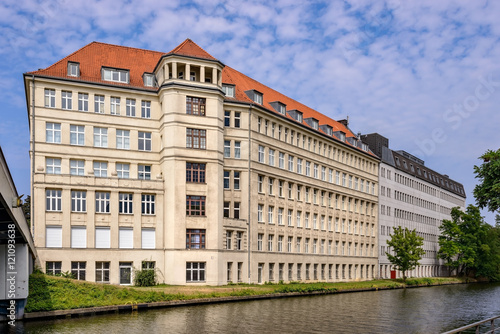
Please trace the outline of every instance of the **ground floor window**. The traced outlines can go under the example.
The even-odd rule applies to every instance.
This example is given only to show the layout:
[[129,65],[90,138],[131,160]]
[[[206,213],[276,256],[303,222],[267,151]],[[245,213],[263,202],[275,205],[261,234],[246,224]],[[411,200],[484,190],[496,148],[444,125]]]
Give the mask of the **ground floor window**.
[[61,262],[46,262],[46,274],[52,275],[56,275],[61,273]]
[[186,265],[186,282],[198,282],[205,281],[205,262],[187,262]]
[[155,261],[142,261],[142,270],[154,270],[155,268]]
[[86,262],[71,262],[71,272],[74,278],[78,280],[86,280]]
[[120,280],[120,284],[123,285],[128,285],[132,284],[132,262],[120,262],[119,264]]
[[110,263],[108,262],[96,262],[96,277],[95,281],[101,283],[109,283],[110,267]]

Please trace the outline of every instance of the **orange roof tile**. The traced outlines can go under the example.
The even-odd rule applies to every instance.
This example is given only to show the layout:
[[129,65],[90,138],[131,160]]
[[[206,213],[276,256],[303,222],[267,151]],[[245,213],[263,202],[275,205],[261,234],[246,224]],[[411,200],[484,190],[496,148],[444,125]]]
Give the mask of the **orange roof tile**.
[[[190,39],[187,39],[168,53],[146,50],[97,42],[93,42],[85,46],[47,68],[27,73],[39,76],[61,78],[79,81],[100,83],[110,85],[138,88],[156,91],[157,87],[144,87],[143,78],[143,73],[152,73],[163,55],[180,55],[218,61]],[[228,66],[225,66],[222,73],[222,83],[235,84],[235,98],[225,98],[229,101],[234,100],[246,103],[255,103],[246,95],[245,91],[256,90],[263,94],[263,107],[277,113],[270,103],[278,101],[286,105],[287,111],[296,109],[302,112],[304,119],[312,117],[318,120],[319,125],[327,124],[333,128],[333,132],[338,131],[344,132],[348,138],[356,136],[344,125],[280,93]],[[120,69],[126,69],[130,71],[130,84],[105,81],[101,78],[101,67],[108,67]],[[76,62],[80,64],[80,77],[67,76],[67,62]],[[293,121],[295,121],[288,113],[286,117]],[[309,127],[304,121],[302,125]],[[324,133],[320,128],[319,132]]]
[[185,41],[168,53],[169,54],[175,54],[188,56],[207,59],[214,60],[218,60],[212,56],[200,47],[190,39],[186,39]]

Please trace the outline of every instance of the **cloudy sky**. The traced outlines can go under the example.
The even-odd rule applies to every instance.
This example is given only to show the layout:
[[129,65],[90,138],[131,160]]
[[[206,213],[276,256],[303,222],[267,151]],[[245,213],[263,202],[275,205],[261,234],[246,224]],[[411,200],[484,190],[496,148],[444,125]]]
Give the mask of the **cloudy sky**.
[[[127,0],[121,6],[114,0],[88,0],[80,2],[67,0],[3,0],[0,5],[0,142],[20,194],[29,194],[29,132],[22,73],[46,67],[92,41],[97,41],[168,52],[188,37],[225,64],[335,119],[349,117],[351,130],[366,133],[377,132],[389,138],[391,149],[403,149],[423,159],[427,166],[464,184],[467,191],[467,203],[474,203],[472,191],[476,182],[472,167],[480,162],[477,158],[488,149],[498,149],[500,145],[500,1],[477,0],[473,1],[424,0],[416,1],[337,1],[257,0],[247,1]],[[483,212],[489,222],[493,224],[493,215]]]

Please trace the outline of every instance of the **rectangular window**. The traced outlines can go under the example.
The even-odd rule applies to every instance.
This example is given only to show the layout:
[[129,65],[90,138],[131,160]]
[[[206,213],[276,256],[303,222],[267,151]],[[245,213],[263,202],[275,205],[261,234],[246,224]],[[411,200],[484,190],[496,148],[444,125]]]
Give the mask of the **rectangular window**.
[[289,154],[288,161],[288,170],[292,172],[293,172],[294,161],[294,157],[290,155]]
[[230,171],[224,170],[223,175],[223,188],[226,189],[230,189]]
[[302,174],[302,159],[298,158],[297,159],[297,172],[298,174]]
[[306,174],[304,175],[309,176],[311,175],[311,163],[308,161],[306,161],[306,168],[305,170]]
[[94,108],[95,113],[99,113],[104,114],[105,110],[104,105],[105,97],[102,95],[95,95],[94,98],[95,105]]
[[292,215],[293,217],[293,211],[292,209],[288,209],[287,219],[288,221],[288,226],[293,226]]
[[258,204],[257,219],[258,222],[264,222],[263,219],[263,206],[262,204]]
[[131,193],[119,193],[119,213],[122,214],[132,214],[133,212],[133,194]]
[[72,108],[72,92],[68,91],[62,91],[61,95],[62,99],[61,104],[62,109],[71,110]]
[[205,116],[206,106],[206,99],[202,98],[186,96],[186,114],[201,116]]
[[285,154],[281,152],[279,152],[279,168],[283,169],[285,168],[284,166],[284,162]]
[[100,162],[94,161],[93,165],[94,171],[94,176],[97,177],[107,177],[107,162]]
[[268,250],[269,252],[273,251],[273,242],[274,236],[273,234],[269,234],[268,237]]
[[79,77],[80,75],[79,63],[72,62],[68,62],[68,70],[67,74],[68,76]]
[[292,251],[292,249],[293,237],[291,236],[288,237],[287,248],[287,250],[290,254]]
[[55,108],[55,89],[46,89],[44,90],[45,98],[45,107],[50,108]]
[[236,219],[240,219],[240,202],[234,202],[234,213],[233,218]]
[[223,204],[223,217],[225,218],[229,218],[230,216],[230,203],[229,201],[225,201]]
[[124,83],[129,83],[129,71],[127,70],[123,70],[107,68],[102,68],[102,80],[109,81],[119,82]]
[[205,212],[206,198],[205,196],[197,196],[187,195],[186,198],[186,215],[189,216],[205,216]]
[[263,163],[265,163],[265,150],[264,146],[259,145],[258,150],[258,162]]
[[62,246],[62,226],[46,226],[46,247],[49,248],[61,248]]
[[205,176],[206,164],[202,163],[193,163],[187,162],[186,165],[186,182],[201,183],[205,183]]
[[120,98],[118,97],[111,97],[110,100],[110,114],[113,115],[120,115]]
[[83,176],[84,174],[84,169],[85,161],[83,160],[70,160],[70,174],[72,175],[76,175]]
[[85,144],[84,135],[84,126],[82,125],[70,125],[70,144],[73,145],[83,145]]
[[71,248],[86,248],[87,246],[87,234],[86,227],[84,226],[72,226],[71,229]]
[[227,231],[226,234],[226,249],[232,249],[232,231]]
[[205,281],[205,262],[186,262],[186,282],[201,282]]
[[278,225],[284,225],[283,222],[283,210],[285,209],[281,208],[278,208]]
[[141,151],[151,151],[151,133],[149,132],[143,132],[139,131],[138,134],[138,149]]
[[47,189],[46,192],[46,210],[49,211],[61,211],[62,192],[61,190]]
[[49,174],[61,174],[61,159],[55,158],[46,158],[46,173]]
[[318,176],[318,166],[319,168],[318,164],[314,164],[314,178],[316,178],[317,180]]
[[201,149],[206,149],[206,130],[196,129],[187,128],[186,131],[186,148]]
[[110,248],[110,228],[108,227],[96,227],[95,230],[95,248]]
[[263,234],[259,233],[258,235],[257,244],[257,249],[258,251],[262,251],[263,249]]
[[142,249],[155,249],[155,229],[153,228],[143,228],[141,231],[141,245]]
[[139,164],[138,167],[138,179],[149,180],[151,179],[151,165],[143,165]]
[[155,215],[155,195],[151,194],[142,194],[141,197],[141,211],[143,215]]
[[141,101],[141,118],[150,119],[151,117],[151,102],[149,101]]
[[273,206],[269,206],[268,209],[268,223],[270,224],[274,224],[273,216],[274,214],[274,208]]
[[71,191],[71,208],[72,212],[86,212],[86,191]]
[[236,128],[240,128],[241,126],[241,113],[239,112],[235,112],[234,115],[234,127]]
[[283,192],[284,182],[283,180],[279,180],[278,195],[279,197],[283,197]]
[[275,156],[275,150],[271,149],[269,149],[268,156],[268,161],[270,166],[274,166],[275,162],[274,160]]
[[258,175],[258,187],[257,189],[259,193],[263,193],[263,184],[264,176],[260,175]]
[[273,189],[274,187],[274,178],[269,177],[268,180],[268,191],[269,195],[273,195],[274,193]]
[[46,142],[49,143],[61,143],[61,124],[59,123],[51,123],[47,122],[46,125]]
[[116,163],[116,167],[117,175],[118,178],[129,178],[130,176],[129,169],[130,171],[130,165],[125,163]]
[[106,128],[94,127],[94,137],[93,135],[94,143],[94,147],[104,147],[104,148],[108,146],[108,129]]
[[224,126],[226,127],[230,127],[231,111],[225,111],[224,114]]
[[301,227],[301,219],[302,211],[297,211],[296,220],[296,225],[297,227]]
[[96,262],[96,276],[95,281],[98,283],[109,283],[110,269],[110,262]]
[[135,117],[136,109],[136,100],[134,99],[128,99],[127,97],[126,102],[126,116],[133,117]]
[[206,230],[204,229],[187,229],[186,232],[186,249],[205,249],[205,240]]
[[95,198],[96,204],[95,202],[96,208],[96,213],[109,213],[110,211],[110,192],[95,192]]
[[224,140],[224,158],[230,158],[231,142],[230,140]]
[[128,228],[120,227],[119,230],[119,248],[124,249],[132,249],[133,247],[133,228]]
[[116,148],[119,149],[130,149],[130,131],[128,130],[123,130],[117,129],[116,132]]
[[241,250],[242,248],[242,242],[243,236],[243,232],[237,232],[236,235],[236,250]]
[[46,274],[49,275],[56,275],[61,274],[61,268],[62,262],[58,261],[54,262],[52,261],[48,262],[50,261],[46,262]]
[[239,190],[240,188],[240,172],[238,171],[234,171],[233,174],[233,189],[235,190]]
[[86,262],[71,262],[71,273],[75,279],[80,280],[86,280]]
[[234,158],[236,159],[240,159],[241,157],[241,142],[239,141],[235,141],[234,144]]

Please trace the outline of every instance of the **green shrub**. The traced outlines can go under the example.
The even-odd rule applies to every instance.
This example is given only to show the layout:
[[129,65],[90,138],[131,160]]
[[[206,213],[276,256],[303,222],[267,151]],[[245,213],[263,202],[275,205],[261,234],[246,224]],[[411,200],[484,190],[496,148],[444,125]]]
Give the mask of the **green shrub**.
[[135,273],[134,282],[135,286],[146,287],[152,286],[156,285],[157,281],[157,277],[156,272],[154,269],[147,269],[143,270],[136,270]]

